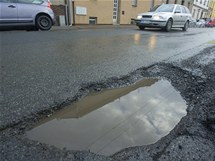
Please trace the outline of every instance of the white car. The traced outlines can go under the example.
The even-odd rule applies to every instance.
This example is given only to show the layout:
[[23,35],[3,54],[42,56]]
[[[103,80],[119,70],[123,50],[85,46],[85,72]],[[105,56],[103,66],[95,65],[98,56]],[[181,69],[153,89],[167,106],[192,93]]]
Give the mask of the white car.
[[154,9],[149,12],[138,14],[136,20],[135,18],[136,25],[142,30],[146,28],[144,27],[157,28],[162,28],[169,32],[171,29],[172,28],[182,28],[184,32],[185,30],[186,32],[189,26],[189,22],[191,21],[192,17],[188,8],[184,6],[176,4],[163,4],[159,6],[156,6]]
[[196,26],[200,28],[201,28],[205,27],[206,23],[207,22],[203,19],[198,19],[200,20],[197,20]]

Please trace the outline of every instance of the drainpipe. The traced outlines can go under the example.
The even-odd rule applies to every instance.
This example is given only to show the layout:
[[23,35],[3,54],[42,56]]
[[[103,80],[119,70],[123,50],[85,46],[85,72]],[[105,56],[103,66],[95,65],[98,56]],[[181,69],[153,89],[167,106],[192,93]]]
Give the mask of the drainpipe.
[[72,2],[73,14],[72,12],[73,16],[73,24],[74,26],[76,22],[75,21],[75,4],[74,0]]
[[122,13],[120,12],[122,12],[121,9],[121,0],[118,0],[118,6],[117,19],[117,24],[120,25],[120,18]]
[[66,23],[67,27],[69,24],[68,11],[68,6],[66,2],[65,4],[65,15]]
[[151,0],[151,8],[150,8],[151,10],[154,6],[154,0]]
[[69,4],[69,15],[70,25],[68,26],[72,26],[73,22],[73,1],[75,0],[68,0]]
[[74,0],[65,0],[66,4],[65,3],[66,17],[66,21],[68,26],[72,26],[74,21]]

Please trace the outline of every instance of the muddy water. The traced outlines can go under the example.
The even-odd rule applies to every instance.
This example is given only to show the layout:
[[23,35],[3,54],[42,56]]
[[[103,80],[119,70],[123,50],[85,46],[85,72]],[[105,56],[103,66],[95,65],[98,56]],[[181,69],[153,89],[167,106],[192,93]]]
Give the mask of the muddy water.
[[180,95],[167,80],[147,79],[130,86],[117,89],[107,90],[100,92],[91,94],[77,102],[53,115],[49,118],[41,121],[37,126],[30,131],[26,132],[29,139],[35,140],[61,148],[66,148],[72,150],[89,150],[93,152],[105,155],[110,155],[126,147],[150,144],[156,142],[162,137],[168,134],[186,113],[186,104]]

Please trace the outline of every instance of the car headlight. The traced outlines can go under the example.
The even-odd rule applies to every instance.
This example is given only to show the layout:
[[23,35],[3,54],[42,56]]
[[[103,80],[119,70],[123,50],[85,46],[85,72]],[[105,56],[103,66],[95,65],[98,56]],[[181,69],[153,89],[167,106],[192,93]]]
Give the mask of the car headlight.
[[156,15],[155,15],[151,18],[154,20],[159,20],[164,19],[164,17]]
[[137,19],[141,19],[142,17],[143,16],[139,15],[138,14]]

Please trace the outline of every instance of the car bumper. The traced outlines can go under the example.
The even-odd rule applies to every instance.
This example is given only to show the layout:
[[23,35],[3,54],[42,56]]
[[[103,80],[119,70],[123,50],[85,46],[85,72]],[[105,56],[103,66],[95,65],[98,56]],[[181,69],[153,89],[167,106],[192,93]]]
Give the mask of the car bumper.
[[165,27],[167,22],[168,21],[162,20],[163,21],[151,20],[137,20],[135,21],[137,26],[146,27]]

